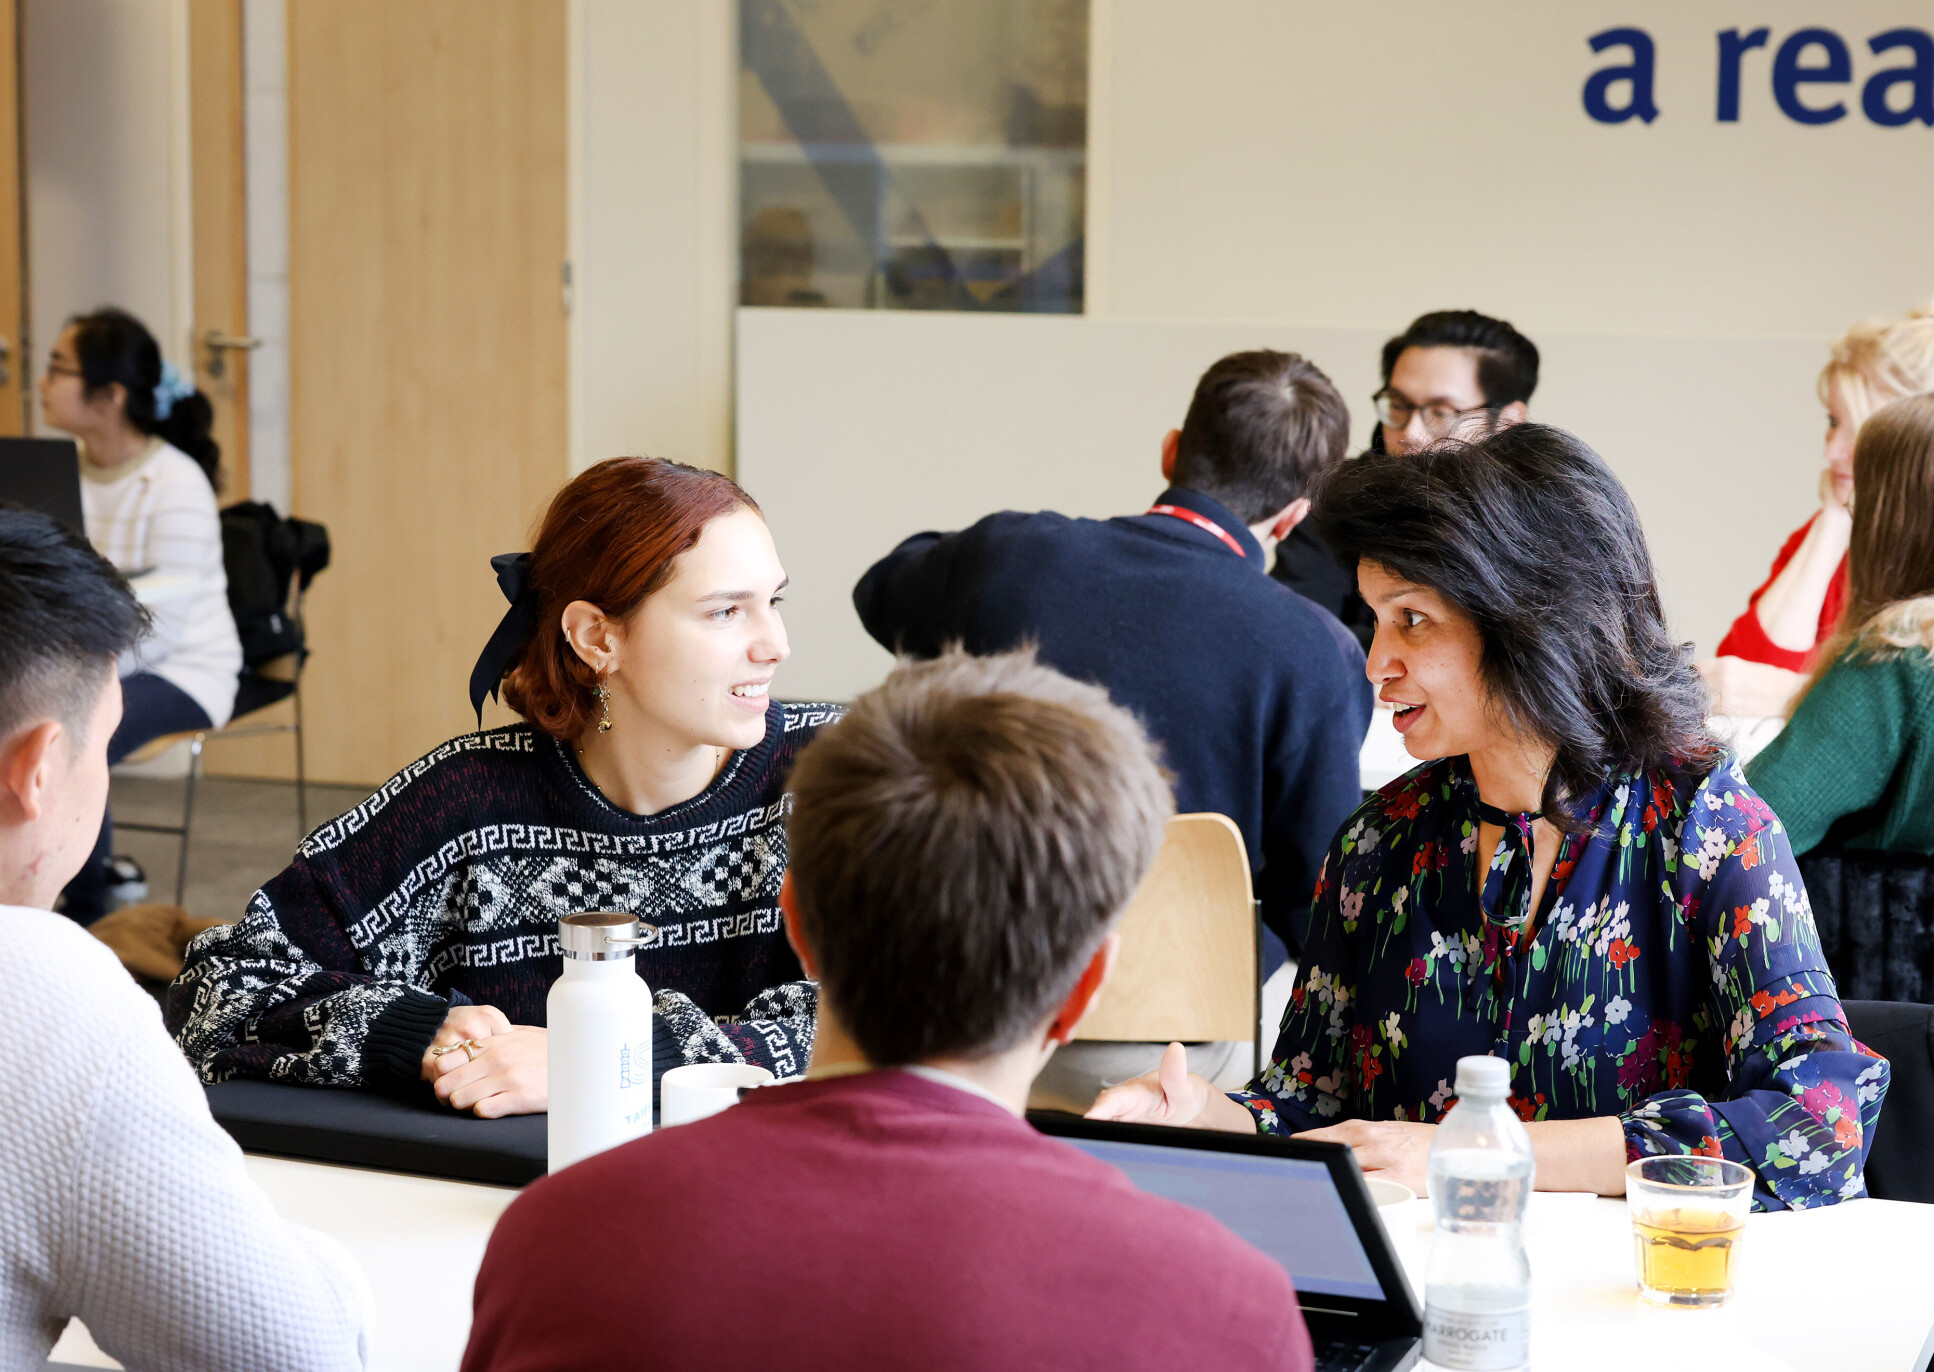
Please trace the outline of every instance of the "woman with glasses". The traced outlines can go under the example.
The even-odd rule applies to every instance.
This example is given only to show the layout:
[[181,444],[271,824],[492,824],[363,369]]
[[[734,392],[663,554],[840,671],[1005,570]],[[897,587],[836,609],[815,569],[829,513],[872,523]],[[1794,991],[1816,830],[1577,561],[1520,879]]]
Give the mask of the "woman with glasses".
[[1105,1118],[1310,1136],[1351,1143],[1361,1163],[1423,1192],[1433,1129],[1451,1104],[1457,1058],[1493,1054],[1510,1064],[1513,1105],[1529,1124],[1540,1188],[1621,1194],[1628,1158],[1673,1153],[1724,1156],[1755,1169],[1759,1206],[1804,1208],[1864,1195],[1863,1156],[1888,1082],[1888,1063],[1852,1040],[1821,950],[1793,853],[1779,821],[1705,732],[1705,689],[1666,627],[1647,547],[1628,495],[1591,449],[1559,430],[1527,423],[1471,445],[1446,444],[1412,456],[1371,455],[1338,468],[1319,491],[1314,513],[1335,545],[1360,559],[1360,586],[1379,617],[1367,669],[1420,765],[1367,800],[1334,839],[1319,880],[1303,962],[1270,1064],[1248,1090],[1224,1096],[1187,1072],[1178,1047],[1155,1073],[1105,1092],[1092,1113]]
[[[56,339],[39,386],[44,423],[77,437],[81,455],[83,518],[88,539],[122,574],[168,588],[151,598],[152,631],[122,668],[123,715],[107,751],[111,765],[161,735],[220,727],[232,713],[243,658],[228,600],[218,509],[219,449],[211,434],[212,406],[193,384],[164,362],[154,337],[138,319],[120,309],[106,308],[70,319]],[[108,912],[112,819],[104,819],[94,854],[66,890],[62,910],[80,923],[90,924]]]
[[1698,665],[1711,687],[1718,713],[1755,717],[1784,715],[1819,647],[1835,632],[1847,603],[1856,438],[1867,416],[1895,399],[1934,391],[1934,302],[1894,319],[1873,319],[1856,325],[1833,344],[1817,384],[1827,418],[1824,465],[1819,477],[1819,509],[1782,544],[1768,576],[1718,646],[1715,657]]

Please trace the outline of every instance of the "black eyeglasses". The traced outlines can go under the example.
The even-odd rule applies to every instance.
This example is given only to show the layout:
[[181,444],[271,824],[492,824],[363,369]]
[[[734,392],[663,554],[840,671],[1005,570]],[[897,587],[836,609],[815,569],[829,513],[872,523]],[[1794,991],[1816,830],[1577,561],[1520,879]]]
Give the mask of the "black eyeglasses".
[[1414,416],[1421,415],[1426,432],[1433,438],[1445,438],[1463,421],[1473,416],[1488,413],[1494,415],[1503,407],[1486,405],[1461,410],[1442,404],[1417,406],[1407,398],[1385,387],[1372,397],[1380,422],[1394,430],[1401,431],[1407,428]]

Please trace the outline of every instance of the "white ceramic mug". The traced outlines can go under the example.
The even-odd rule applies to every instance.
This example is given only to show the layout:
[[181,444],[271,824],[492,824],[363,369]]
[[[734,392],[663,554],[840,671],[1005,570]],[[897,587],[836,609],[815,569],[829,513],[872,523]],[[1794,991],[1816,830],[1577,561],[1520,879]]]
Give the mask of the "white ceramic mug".
[[667,1071],[661,1081],[660,1118],[661,1128],[692,1122],[720,1112],[737,1103],[739,1089],[773,1083],[774,1076],[768,1069],[754,1065],[734,1063],[699,1063],[680,1066]]

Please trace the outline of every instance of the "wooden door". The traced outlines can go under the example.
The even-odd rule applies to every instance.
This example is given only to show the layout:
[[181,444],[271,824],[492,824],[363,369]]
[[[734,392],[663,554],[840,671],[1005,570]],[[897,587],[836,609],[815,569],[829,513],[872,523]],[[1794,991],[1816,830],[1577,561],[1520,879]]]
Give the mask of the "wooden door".
[[566,252],[566,5],[518,0],[336,0],[288,6],[292,455],[295,512],[329,526],[335,559],[309,596],[311,659],[304,687],[311,777],[372,784],[447,738],[475,727],[466,696],[470,666],[505,608],[487,563],[492,554],[526,548],[530,531],[567,471],[565,305],[560,283]]
[[0,0],[0,375],[0,437],[26,434],[28,393],[24,381],[30,358],[26,358],[24,201],[22,181],[22,140],[19,23],[17,0]]
[[248,405],[249,401],[248,277],[244,148],[243,0],[191,0],[188,8],[193,315],[191,328],[195,384],[210,398],[215,414],[214,435],[221,449],[224,503],[249,497]]

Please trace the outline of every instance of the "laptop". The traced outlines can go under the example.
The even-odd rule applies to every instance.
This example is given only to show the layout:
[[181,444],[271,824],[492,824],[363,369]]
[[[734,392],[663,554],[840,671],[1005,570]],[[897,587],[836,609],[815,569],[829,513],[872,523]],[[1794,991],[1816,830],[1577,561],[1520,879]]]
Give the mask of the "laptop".
[[78,447],[72,439],[0,438],[0,502],[11,503],[47,514],[84,536]]
[[1284,1267],[1294,1282],[1321,1372],[1395,1372],[1412,1367],[1420,1355],[1421,1311],[1384,1230],[1352,1152],[1346,1145],[1268,1136],[1097,1122],[1058,1112],[1040,1111],[1027,1115],[1034,1127],[1120,1169],[1140,1189],[1203,1210]]

